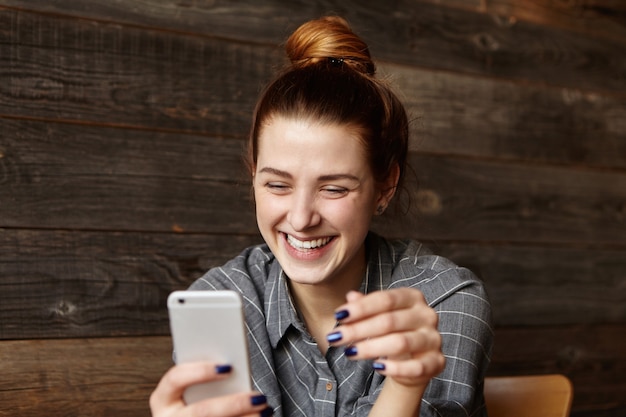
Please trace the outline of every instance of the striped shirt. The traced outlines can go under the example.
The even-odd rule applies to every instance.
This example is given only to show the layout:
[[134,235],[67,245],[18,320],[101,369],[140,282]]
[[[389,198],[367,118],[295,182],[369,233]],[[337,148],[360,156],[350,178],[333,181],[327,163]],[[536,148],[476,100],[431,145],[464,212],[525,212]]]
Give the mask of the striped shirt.
[[[343,348],[331,348],[323,355],[301,321],[290,296],[286,277],[277,261],[265,244],[248,248],[224,266],[210,270],[189,288],[196,290],[236,290],[242,295],[249,343],[253,387],[267,396],[269,404],[275,409],[275,416],[296,417],[367,416],[382,389],[385,378],[373,370],[371,360],[352,361],[345,356]],[[401,287],[412,287],[421,291],[429,304],[438,312],[443,354],[446,358],[446,366],[443,372],[431,380],[422,400],[421,416],[486,416],[483,394],[483,380],[490,358],[493,336],[491,325],[491,309],[482,284],[468,269],[459,267],[446,259],[432,254],[418,242],[410,240],[386,240],[370,232],[367,238],[368,262],[367,271],[360,290],[364,293]]]

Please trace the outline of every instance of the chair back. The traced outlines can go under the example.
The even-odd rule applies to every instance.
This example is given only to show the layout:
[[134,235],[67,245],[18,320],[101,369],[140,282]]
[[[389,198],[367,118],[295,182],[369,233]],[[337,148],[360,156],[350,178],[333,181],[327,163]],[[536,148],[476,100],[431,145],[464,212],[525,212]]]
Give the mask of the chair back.
[[566,376],[558,374],[550,375],[504,376],[485,378],[485,400],[489,417],[569,417],[573,394],[573,387],[571,382]]

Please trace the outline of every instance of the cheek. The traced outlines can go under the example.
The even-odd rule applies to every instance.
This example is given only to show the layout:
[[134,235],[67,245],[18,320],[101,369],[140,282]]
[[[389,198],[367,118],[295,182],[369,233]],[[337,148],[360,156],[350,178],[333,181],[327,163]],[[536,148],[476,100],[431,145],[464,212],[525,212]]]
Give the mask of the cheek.
[[326,219],[332,219],[337,226],[344,225],[353,228],[369,228],[369,224],[372,216],[371,204],[365,202],[359,199],[352,200],[338,200],[328,206],[326,212]]
[[255,208],[257,220],[260,224],[262,222],[264,223],[271,222],[272,220],[281,216],[281,208],[279,200],[272,196],[262,192],[260,193],[255,192]]

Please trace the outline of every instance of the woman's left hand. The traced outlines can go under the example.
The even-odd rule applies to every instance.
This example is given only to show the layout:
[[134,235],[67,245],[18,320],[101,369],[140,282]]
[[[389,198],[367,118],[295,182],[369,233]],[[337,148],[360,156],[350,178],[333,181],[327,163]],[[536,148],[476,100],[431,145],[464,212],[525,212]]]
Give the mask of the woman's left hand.
[[347,355],[352,359],[373,359],[375,370],[405,387],[423,387],[435,376],[444,369],[445,359],[441,350],[441,336],[437,329],[438,317],[435,311],[428,306],[421,292],[410,288],[400,288],[391,290],[374,292],[366,295],[353,291],[347,294],[347,303],[337,309],[336,316],[341,319],[340,324],[327,338],[331,346],[345,346]]

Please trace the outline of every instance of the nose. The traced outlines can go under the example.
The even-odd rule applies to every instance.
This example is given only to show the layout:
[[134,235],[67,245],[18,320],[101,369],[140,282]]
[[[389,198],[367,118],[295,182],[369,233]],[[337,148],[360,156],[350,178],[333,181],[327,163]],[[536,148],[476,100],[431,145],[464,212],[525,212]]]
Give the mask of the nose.
[[314,196],[304,192],[301,192],[292,194],[291,204],[287,219],[294,231],[304,231],[318,225],[321,221],[321,217],[316,205],[316,200]]

